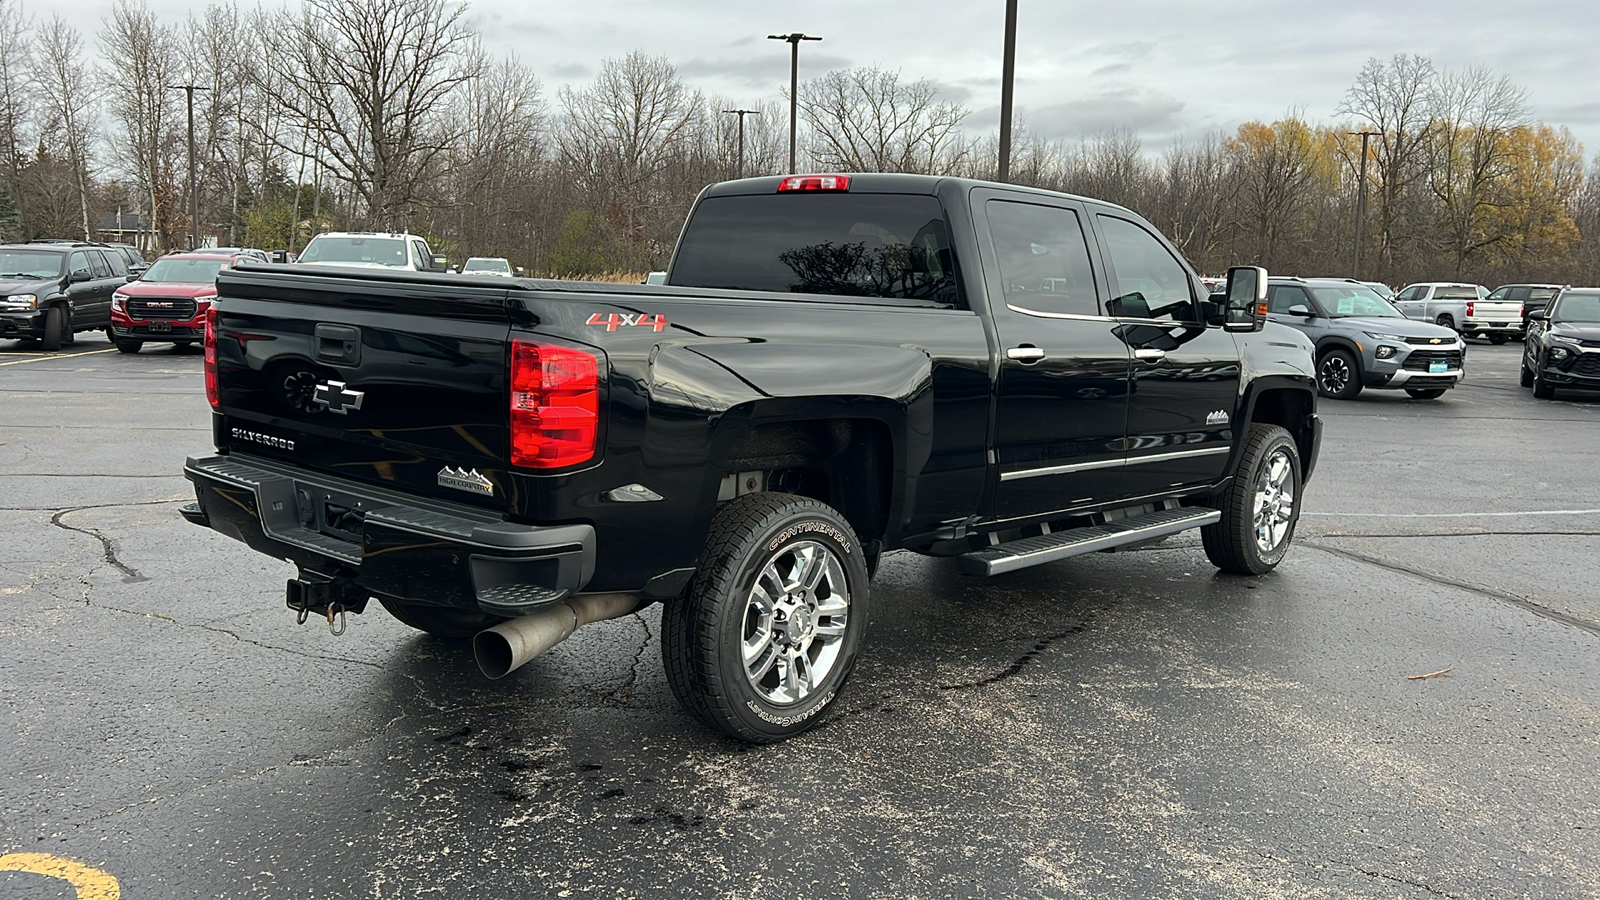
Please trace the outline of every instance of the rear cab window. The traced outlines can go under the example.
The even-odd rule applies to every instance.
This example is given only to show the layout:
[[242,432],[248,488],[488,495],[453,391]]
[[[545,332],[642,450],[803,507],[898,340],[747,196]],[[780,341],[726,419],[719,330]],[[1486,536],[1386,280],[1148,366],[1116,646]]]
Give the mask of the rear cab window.
[[1468,286],[1440,286],[1435,289],[1434,299],[1457,299],[1474,300],[1479,299],[1479,294],[1475,288]]
[[703,199],[689,220],[671,267],[668,283],[676,286],[929,301],[952,307],[965,307],[944,210],[937,198],[928,195],[817,192],[813,193],[716,196]]

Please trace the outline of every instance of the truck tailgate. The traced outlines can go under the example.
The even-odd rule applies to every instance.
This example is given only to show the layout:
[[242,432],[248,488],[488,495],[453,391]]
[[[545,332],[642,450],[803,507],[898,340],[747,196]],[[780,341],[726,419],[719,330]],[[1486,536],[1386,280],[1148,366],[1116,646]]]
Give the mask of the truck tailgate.
[[503,289],[439,279],[375,282],[369,272],[352,277],[329,271],[287,274],[285,269],[240,269],[220,276],[215,339],[218,396],[217,445],[356,480],[495,509],[506,509],[508,440],[507,345],[510,324]]
[[1469,319],[1506,323],[1521,323],[1523,302],[1515,300],[1477,300],[1469,304]]

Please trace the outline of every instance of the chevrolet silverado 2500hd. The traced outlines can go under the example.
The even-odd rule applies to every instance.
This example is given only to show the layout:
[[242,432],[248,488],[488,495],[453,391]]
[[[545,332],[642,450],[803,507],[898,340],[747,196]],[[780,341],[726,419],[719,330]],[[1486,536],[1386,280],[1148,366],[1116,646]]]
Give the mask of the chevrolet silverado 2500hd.
[[1240,267],[1216,301],[1168,241],[1130,210],[1080,197],[949,177],[855,174],[756,178],[712,185],[694,203],[663,285],[622,285],[263,265],[224,271],[209,322],[205,363],[216,450],[186,460],[198,496],[184,516],[299,566],[286,600],[303,616],[359,612],[373,596],[400,621],[441,637],[473,638],[484,673],[499,677],[586,623],[664,603],[664,664],[675,695],[701,720],[747,742],[776,741],[812,726],[846,681],[864,638],[873,568],[888,549],[952,557],[962,572],[986,576],[1199,527],[1210,561],[1227,572],[1265,574],[1288,549],[1320,442],[1310,343],[1297,331],[1266,322],[1266,272]]

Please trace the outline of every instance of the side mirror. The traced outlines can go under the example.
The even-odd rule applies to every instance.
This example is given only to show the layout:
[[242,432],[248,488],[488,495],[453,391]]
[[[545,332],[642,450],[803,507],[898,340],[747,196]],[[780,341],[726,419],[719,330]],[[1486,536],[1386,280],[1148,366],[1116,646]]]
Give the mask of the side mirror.
[[1226,325],[1228,308],[1225,295],[1219,291],[1211,294],[1208,298],[1201,301],[1203,314],[1206,324],[1211,327],[1221,327]]
[[1289,307],[1286,311],[1289,314],[1309,318],[1315,318],[1317,314],[1302,304],[1297,304]]
[[81,269],[70,272],[69,279],[69,283],[78,283],[90,281],[92,276],[90,271],[85,269]]
[[434,254],[431,258],[433,271],[444,271],[448,268],[447,259],[444,255]]
[[1544,322],[1548,320],[1548,316],[1547,312],[1541,310],[1528,314],[1527,319],[1533,321]]
[[140,273],[130,272],[126,277],[126,282],[132,282],[136,281],[140,277]]
[[524,267],[518,266],[514,268],[514,272],[515,276],[520,277],[525,276],[525,271]]
[[1268,273],[1263,267],[1230,267],[1227,278],[1227,311],[1224,329],[1230,332],[1257,332],[1262,330],[1267,320],[1267,287]]

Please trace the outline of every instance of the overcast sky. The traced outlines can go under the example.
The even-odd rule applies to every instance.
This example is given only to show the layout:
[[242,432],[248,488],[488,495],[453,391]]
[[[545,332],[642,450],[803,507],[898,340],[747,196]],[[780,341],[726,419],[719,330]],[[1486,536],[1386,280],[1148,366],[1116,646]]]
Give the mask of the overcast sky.
[[[1600,4],[1595,0],[1482,0],[1291,2],[1212,0],[1193,2],[1019,0],[1016,112],[1036,133],[1072,141],[1122,125],[1142,135],[1148,150],[1254,119],[1269,121],[1296,112],[1318,124],[1344,120],[1335,112],[1366,59],[1408,53],[1429,57],[1442,70],[1484,65],[1524,87],[1534,119],[1570,129],[1584,143],[1586,160],[1600,153]],[[553,106],[560,85],[582,86],[594,76],[599,61],[637,50],[669,58],[689,85],[743,106],[781,98],[788,81],[789,45],[764,39],[767,34],[802,31],[825,38],[800,47],[801,80],[831,69],[873,65],[899,70],[906,81],[927,78],[971,111],[967,128],[992,131],[997,125],[1005,0],[792,0],[780,3],[763,0],[474,0],[468,13],[492,51],[516,54],[542,78]],[[59,9],[87,31],[97,31],[111,0],[23,0],[28,11],[46,16]],[[166,19],[180,19],[204,4],[147,0]]]

